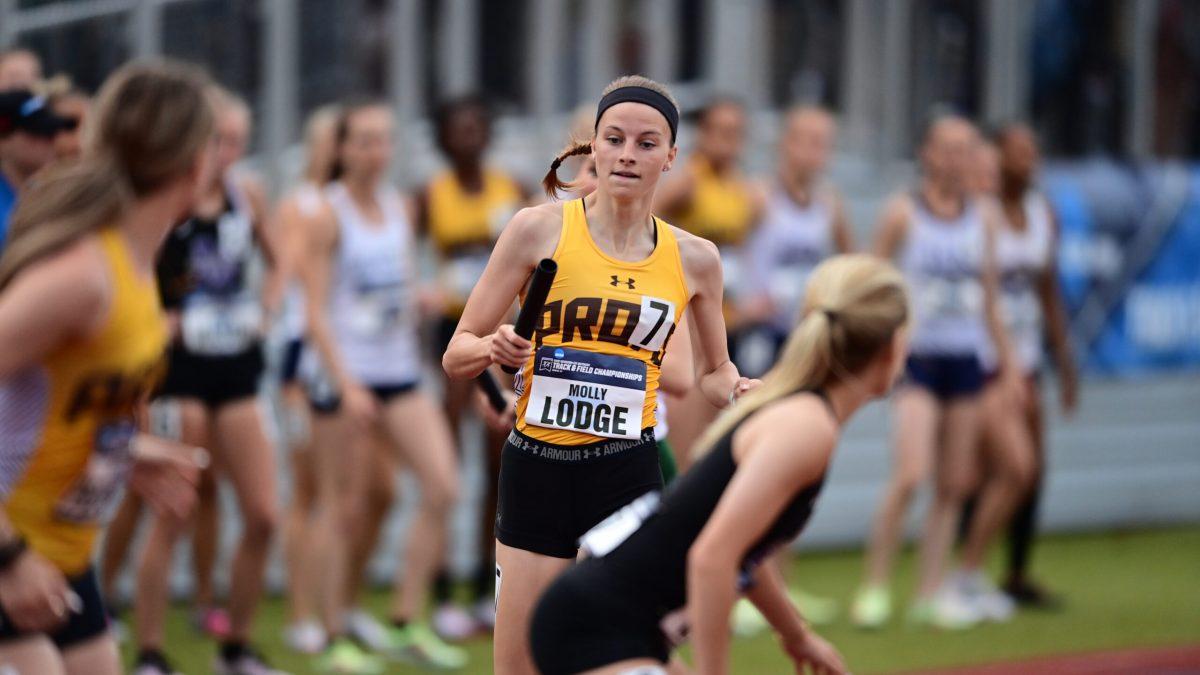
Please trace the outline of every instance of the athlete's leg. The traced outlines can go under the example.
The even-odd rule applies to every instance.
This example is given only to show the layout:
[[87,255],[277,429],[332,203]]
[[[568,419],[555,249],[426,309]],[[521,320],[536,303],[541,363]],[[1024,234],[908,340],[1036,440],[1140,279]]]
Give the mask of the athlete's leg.
[[1034,451],[1022,413],[1005,398],[997,383],[985,389],[982,402],[981,431],[987,442],[979,444],[988,452],[987,463],[988,468],[973,516],[967,539],[962,549],[961,564],[966,571],[974,571],[981,568],[988,549],[998,532],[1028,492],[1033,475]]
[[391,605],[392,619],[399,621],[409,621],[421,616],[431,582],[445,554],[448,515],[459,494],[457,464],[450,428],[440,409],[421,390],[392,398],[383,409],[382,418],[389,437],[400,456],[412,469],[420,485],[420,506],[410,526],[406,545],[403,580],[395,589]]
[[892,414],[892,443],[894,450],[892,472],[876,515],[868,543],[866,555],[866,585],[871,586],[885,586],[889,583],[896,553],[903,533],[904,518],[915,491],[929,477],[936,442],[940,407],[938,401],[927,389],[917,386],[905,386],[896,393]]
[[213,573],[218,552],[219,538],[219,503],[215,467],[211,466],[202,471],[197,488],[197,501],[193,518],[191,549],[194,586],[193,603],[198,609],[205,610],[215,605],[215,595],[213,587]]
[[[471,380],[457,380],[446,378],[443,383],[444,387],[443,404],[447,421],[451,431],[455,447],[460,457],[464,447],[462,429],[463,420],[470,415],[475,386]],[[452,590],[452,581],[448,565],[443,563],[436,574],[433,590],[434,601],[441,605],[451,602]]]
[[122,671],[119,652],[115,639],[109,631],[102,634],[71,646],[62,652],[62,658],[67,675],[121,675]]
[[215,427],[219,441],[215,446],[218,452],[220,465],[234,487],[242,520],[242,531],[231,569],[229,596],[230,629],[229,638],[232,643],[248,641],[255,611],[263,595],[263,581],[272,541],[279,519],[279,503],[277,487],[275,451],[266,434],[262,410],[256,397],[248,397],[222,405],[215,414]]
[[485,434],[485,446],[482,453],[487,472],[485,480],[483,500],[483,512],[479,535],[479,563],[472,586],[473,598],[476,602],[486,602],[494,597],[495,570],[494,547],[498,492],[498,484],[502,449],[507,437],[507,433],[495,431],[488,428]]
[[67,672],[61,655],[57,648],[49,638],[43,635],[34,635],[0,642],[0,673],[7,673],[47,675],[63,675]]
[[497,612],[494,636],[494,674],[499,675],[537,675],[537,670],[533,662],[529,644],[529,635],[531,616],[538,600],[553,580],[574,562],[570,559],[550,557],[507,546],[496,541],[496,557],[500,575],[497,580]]
[[318,594],[320,618],[330,636],[344,635],[342,615],[344,610],[345,586],[350,545],[356,539],[365,506],[364,493],[365,489],[363,468],[369,458],[366,435],[354,425],[345,413],[315,414],[312,421],[313,439],[313,454],[316,483],[315,524],[312,534],[313,566]]
[[370,560],[377,547],[380,535],[396,497],[396,479],[397,467],[387,439],[378,432],[371,436],[368,448],[368,456],[359,468],[365,475],[358,482],[366,487],[365,510],[362,516],[362,523],[351,545],[348,572],[345,576],[345,607],[356,607],[358,593],[366,586]]
[[135,491],[127,490],[115,515],[105,529],[104,543],[100,556],[100,580],[102,592],[107,602],[112,602],[116,595],[117,579],[124,565],[141,519],[143,503],[141,498]]
[[[150,531],[144,544],[137,576],[137,590],[134,600],[137,646],[143,650],[160,650],[164,647],[166,617],[169,589],[169,577],[175,543],[186,531],[191,522],[165,514],[153,515]],[[197,399],[184,399],[179,401],[182,443],[212,449],[209,437],[209,410]]]
[[969,492],[971,468],[978,445],[979,409],[979,396],[954,398],[943,405],[941,441],[938,445],[936,489],[919,550],[919,578],[917,592],[918,598],[931,598],[940,586],[963,504]]
[[1027,404],[1021,418],[1031,441],[1033,462],[1030,488],[1014,513],[1009,533],[1009,582],[1024,585],[1027,581],[1027,570],[1033,542],[1036,535],[1036,520],[1043,488],[1046,464],[1044,419],[1040,389],[1036,380],[1030,379],[1026,397]]
[[[313,450],[308,439],[288,431],[284,436],[289,439],[292,472],[291,497],[284,525],[284,540],[287,571],[288,618],[293,622],[306,621],[315,618],[315,580],[312,563],[311,529],[314,525],[315,483]],[[294,387],[289,387],[284,393],[287,410],[285,414],[291,416],[304,414],[306,405],[303,392],[296,392]],[[285,429],[296,430],[295,421],[283,425]]]

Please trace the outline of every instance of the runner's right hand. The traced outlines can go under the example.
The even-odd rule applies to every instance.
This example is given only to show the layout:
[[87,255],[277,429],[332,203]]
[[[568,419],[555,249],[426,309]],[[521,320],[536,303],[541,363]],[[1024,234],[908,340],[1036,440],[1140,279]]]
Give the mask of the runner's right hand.
[[502,324],[491,337],[490,353],[493,363],[514,368],[520,368],[524,366],[532,348],[532,343],[528,340],[517,335],[512,324]]
[[71,612],[80,610],[80,598],[69,588],[64,574],[45,558],[33,550],[26,550],[0,577],[0,605],[17,630],[21,632],[51,632],[66,622]]
[[378,404],[373,394],[368,390],[360,385],[348,385],[343,389],[342,405],[354,424],[362,429],[369,429],[374,422],[378,414]]

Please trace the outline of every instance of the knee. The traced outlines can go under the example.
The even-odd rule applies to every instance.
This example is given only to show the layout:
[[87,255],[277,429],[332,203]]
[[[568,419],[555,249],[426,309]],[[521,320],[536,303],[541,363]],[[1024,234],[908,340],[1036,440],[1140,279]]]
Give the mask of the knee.
[[243,536],[248,539],[265,543],[269,542],[278,528],[281,520],[280,512],[276,505],[263,503],[248,505],[242,515],[243,519]]
[[422,498],[426,507],[439,513],[448,513],[458,499],[459,487],[457,476],[449,475],[432,481],[422,486]]
[[973,475],[968,472],[964,472],[960,475],[944,477],[938,481],[936,499],[944,503],[963,503],[970,497],[976,485]]
[[910,502],[919,488],[922,482],[922,478],[919,473],[915,472],[901,472],[895,475],[891,484],[892,497],[901,504],[906,504]]

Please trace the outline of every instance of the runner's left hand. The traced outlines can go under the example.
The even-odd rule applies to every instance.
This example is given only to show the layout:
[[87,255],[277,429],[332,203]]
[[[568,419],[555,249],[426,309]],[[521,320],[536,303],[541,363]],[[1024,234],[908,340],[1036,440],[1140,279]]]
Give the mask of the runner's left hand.
[[842,675],[848,672],[841,656],[831,644],[810,630],[805,630],[799,638],[792,640],[783,640],[783,648],[794,663],[796,673],[804,674],[806,665],[814,675]]

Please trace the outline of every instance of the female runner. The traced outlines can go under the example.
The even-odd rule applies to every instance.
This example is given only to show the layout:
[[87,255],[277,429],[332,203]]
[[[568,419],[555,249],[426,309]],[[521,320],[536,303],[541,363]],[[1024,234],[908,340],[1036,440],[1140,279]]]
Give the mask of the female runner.
[[[221,476],[232,481],[243,525],[230,574],[228,621],[214,622],[212,580],[218,541],[217,486],[213,470],[202,484],[193,540],[199,626],[217,634],[221,647],[213,668],[219,673],[272,673],[260,655],[248,644],[264,580],[279,509],[274,448],[267,436],[265,415],[256,395],[265,360],[261,349],[266,316],[277,303],[271,297],[272,284],[262,282],[259,260],[264,257],[269,266],[277,260],[266,225],[266,197],[257,183],[235,175],[232,167],[245,153],[252,117],[245,103],[227,91],[213,91],[217,104],[217,170],[210,181],[201,187],[188,218],[169,234],[158,264],[159,288],[174,327],[166,377],[158,394],[177,418],[183,442],[212,447]],[[170,568],[175,543],[187,530],[188,522],[156,516],[142,553],[135,604],[138,662],[148,672],[172,672],[163,653]]]
[[819,495],[841,428],[863,404],[888,392],[904,361],[908,307],[902,277],[888,264],[868,255],[838,256],[816,268],[807,290],[804,316],[791,335],[778,364],[765,376],[763,385],[722,416],[699,442],[696,464],[661,497],[656,491],[642,496],[584,536],[582,544],[589,557],[555,581],[540,602],[533,619],[531,637],[536,662],[542,675],[661,674],[673,645],[691,636],[698,674],[713,675],[730,672],[728,617],[739,592],[745,592],[772,624],[800,673],[806,664],[820,674],[846,671],[836,650],[812,632],[790,602],[776,566],[760,563],[803,530]]
[[[657,196],[654,208],[686,231],[716,244],[720,252],[724,281],[724,312],[729,334],[730,356],[743,369],[739,340],[743,317],[738,305],[745,302],[747,271],[743,265],[743,247],[763,212],[766,204],[765,193],[743,174],[740,165],[744,147],[746,116],[743,106],[733,98],[715,98],[701,110],[698,118],[696,149],[677,176],[667,181]],[[709,404],[701,393],[694,389],[672,407],[672,445],[679,454],[681,468],[687,470],[692,444],[718,413],[719,409]]]
[[[722,282],[719,256],[713,244],[672,227],[650,213],[656,185],[675,160],[679,109],[665,87],[644,77],[621,77],[606,88],[598,107],[593,140],[568,147],[554,160],[543,184],[551,196],[563,185],[554,173],[567,157],[592,153],[599,178],[595,192],[582,199],[524,209],[505,227],[480,282],[473,291],[442,363],[451,378],[470,378],[493,363],[518,368],[518,420],[502,455],[497,523],[498,610],[495,637],[495,672],[505,675],[535,673],[528,646],[528,619],[534,603],[546,585],[575,559],[578,537],[630,499],[663,484],[652,429],[662,353],[684,309],[690,309],[700,365],[699,387],[714,405],[726,404],[756,384],[740,376],[728,357],[721,305]],[[500,323],[541,259],[554,258],[559,268],[533,341],[517,336],[511,325]]]
[[1039,373],[1043,366],[1043,339],[1048,337],[1061,385],[1062,409],[1069,414],[1077,404],[1077,381],[1058,287],[1056,266],[1057,226],[1048,200],[1033,187],[1039,155],[1035,137],[1028,127],[1018,124],[1002,127],[995,136],[998,159],[998,196],[1003,217],[996,238],[996,260],[1000,277],[999,303],[1006,331],[1011,340],[1025,394],[1019,400],[1007,395],[996,373],[999,361],[990,343],[980,359],[988,376],[983,395],[982,445],[993,468],[982,487],[961,557],[961,569],[955,577],[961,593],[1003,614],[1012,601],[1002,598],[981,569],[993,536],[1011,519],[1009,569],[1004,589],[1011,600],[1035,606],[1053,606],[1054,598],[1026,578],[1025,571],[1033,536],[1036,507],[1045,462]]
[[895,458],[892,474],[874,523],[866,554],[866,579],[852,606],[852,620],[861,627],[879,627],[892,614],[888,581],[902,531],[903,517],[917,488],[932,472],[935,476],[935,494],[921,540],[918,589],[909,619],[947,629],[966,628],[985,618],[950,585],[943,585],[944,571],[964,503],[971,486],[980,423],[979,405],[984,379],[977,355],[990,338],[998,347],[1000,380],[1006,392],[1018,392],[1019,384],[1005,331],[1000,324],[996,301],[997,287],[993,249],[996,215],[991,205],[974,197],[968,183],[977,131],[965,118],[946,116],[931,121],[920,144],[922,177],[919,189],[894,196],[884,210],[875,252],[886,260],[897,256],[914,294],[914,329],[905,380],[895,398],[894,428]]
[[189,210],[195,192],[210,171],[213,116],[204,78],[190,68],[162,63],[125,66],[113,75],[100,92],[83,161],[51,169],[30,184],[13,219],[12,236],[0,267],[0,666],[19,673],[113,675],[122,671],[91,562],[95,539],[126,479],[156,510],[183,519],[191,509],[198,467],[195,457],[175,463],[171,458],[181,446],[137,433],[136,416],[160,378],[168,331],[154,282],[155,258],[171,226]]
[[385,449],[412,468],[421,486],[420,507],[409,530],[402,576],[396,580],[386,647],[389,657],[441,668],[458,668],[466,664],[465,652],[442,642],[422,621],[428,588],[444,556],[447,517],[457,497],[458,479],[452,436],[443,414],[421,387],[414,235],[408,210],[400,194],[384,182],[391,159],[393,120],[390,110],[380,103],[345,106],[337,124],[337,155],[332,184],[325,190],[327,217],[311,220],[303,270],[310,336],[330,386],[327,395],[316,397],[313,424],[319,522],[313,537],[320,571],[322,621],[333,640],[322,662],[326,669],[367,673],[373,666],[343,635],[348,550],[362,528],[367,480],[373,471],[372,444],[381,436]]
[[[418,228],[429,237],[438,255],[439,284],[444,305],[437,329],[438,340],[436,354],[440,358],[453,334],[470,291],[479,280],[500,230],[528,198],[516,180],[501,170],[485,164],[484,157],[491,140],[491,116],[484,102],[473,95],[450,100],[439,108],[436,118],[436,140],[450,168],[433,177],[418,195]],[[449,571],[440,571],[435,588],[434,628],[444,637],[462,639],[481,628],[491,630],[495,620],[492,559],[496,497],[494,492],[499,469],[499,453],[505,437],[492,431],[485,439],[484,454],[488,486],[480,536],[480,563],[471,581],[472,607],[470,614],[451,601]],[[447,379],[444,403],[449,423],[461,448],[461,424],[471,400],[473,383]]]

